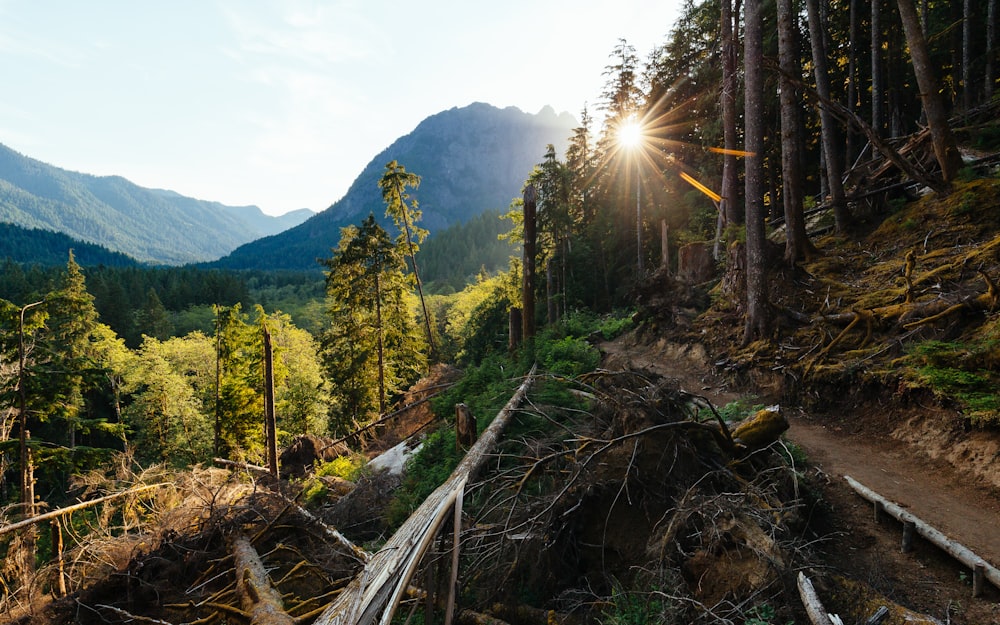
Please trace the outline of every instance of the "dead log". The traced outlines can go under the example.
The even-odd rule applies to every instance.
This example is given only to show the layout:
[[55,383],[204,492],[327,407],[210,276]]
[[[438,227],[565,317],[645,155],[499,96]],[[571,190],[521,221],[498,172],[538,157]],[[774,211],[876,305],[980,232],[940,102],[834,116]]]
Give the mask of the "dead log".
[[218,466],[236,470],[244,470],[251,472],[270,475],[270,470],[266,467],[261,466],[239,461],[234,461],[217,457],[213,459],[213,463]]
[[811,581],[801,570],[798,575],[798,580],[797,584],[800,596],[810,621],[814,625],[834,625],[834,622],[826,611],[815,590]]
[[76,511],[85,509],[126,495],[133,494],[167,485],[166,483],[159,483],[131,489],[69,506],[27,519],[0,527],[0,535],[4,534],[44,521],[53,519]]
[[303,508],[296,503],[286,499],[286,502],[290,504],[296,512],[310,523],[317,527],[329,538],[347,550],[356,559],[363,564],[368,562],[371,558],[371,554],[364,549],[356,545],[335,528],[330,526],[307,510]]
[[397,606],[418,564],[463,490],[467,481],[477,473],[498,441],[515,410],[523,400],[534,378],[534,366],[522,384],[446,481],[433,492],[371,559],[349,585],[316,621],[314,625],[368,625],[375,622],[387,624],[391,621]]
[[898,504],[885,498],[861,484],[849,476],[845,475],[845,479],[848,483],[861,497],[880,506],[883,511],[905,524],[912,523],[917,533],[973,571],[974,575],[978,574],[1000,589],[1000,571],[975,553],[970,549],[939,531],[903,508]]
[[285,612],[280,593],[273,586],[265,568],[256,551],[245,536],[237,536],[232,543],[232,548],[235,564],[237,594],[245,611],[250,614],[251,625],[295,625],[295,620]]
[[778,440],[783,433],[789,428],[789,423],[779,406],[771,406],[758,411],[751,417],[738,424],[732,433],[732,438],[737,445],[741,445],[748,451],[753,451],[765,448]]

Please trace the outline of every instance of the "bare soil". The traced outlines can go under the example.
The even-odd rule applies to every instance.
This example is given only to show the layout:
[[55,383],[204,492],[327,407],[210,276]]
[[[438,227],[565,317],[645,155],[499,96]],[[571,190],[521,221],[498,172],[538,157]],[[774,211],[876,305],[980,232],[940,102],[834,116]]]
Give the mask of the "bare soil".
[[[892,406],[877,407],[842,418],[787,410],[791,426],[785,437],[803,449],[808,461],[804,469],[821,487],[823,502],[811,524],[820,531],[820,548],[829,571],[867,584],[895,602],[948,623],[1000,624],[1000,591],[988,586],[984,597],[971,598],[971,572],[932,545],[918,539],[912,552],[900,553],[901,525],[891,518],[875,524],[873,507],[854,492],[842,477],[846,474],[905,508],[994,564],[1000,563],[1000,484],[995,480],[999,464],[995,437],[973,432],[957,437],[924,426],[941,421],[921,416],[932,408],[892,414]],[[721,407],[743,396],[713,369],[710,356],[701,345],[677,345],[664,340],[648,343],[633,336],[600,345],[608,369],[635,367],[677,379],[685,390],[705,397]],[[753,397],[750,401],[764,403],[770,398]]]

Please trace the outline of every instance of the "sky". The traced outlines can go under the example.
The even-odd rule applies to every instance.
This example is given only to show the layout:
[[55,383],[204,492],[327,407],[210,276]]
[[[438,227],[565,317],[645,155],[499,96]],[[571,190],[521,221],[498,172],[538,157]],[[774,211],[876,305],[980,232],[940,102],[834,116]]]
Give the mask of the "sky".
[[365,0],[0,0],[0,143],[27,156],[61,168],[96,175],[120,175],[141,186],[173,190],[184,195],[235,206],[256,205],[272,216],[303,207],[321,211],[340,198],[371,159],[434,113],[479,102],[536,113],[547,105],[578,117],[585,106],[594,115],[613,50],[623,38],[644,61],[656,46],[667,42],[684,0],[426,0],[419,2]]

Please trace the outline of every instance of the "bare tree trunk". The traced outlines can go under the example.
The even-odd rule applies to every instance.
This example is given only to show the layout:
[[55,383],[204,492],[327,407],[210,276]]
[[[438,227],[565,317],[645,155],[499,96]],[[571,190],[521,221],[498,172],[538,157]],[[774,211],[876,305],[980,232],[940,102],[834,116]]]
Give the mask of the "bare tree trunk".
[[375,275],[376,298],[375,296],[376,312],[377,355],[379,406],[380,414],[384,414],[387,410],[385,380],[384,337],[381,304],[381,289],[380,268]]
[[[847,108],[852,114],[856,113],[857,97],[857,86],[859,47],[858,43],[859,31],[858,0],[850,0],[849,53],[848,61]],[[849,170],[855,156],[854,139],[855,133],[848,128],[845,143],[845,157],[844,166]]]
[[881,28],[881,14],[882,0],[871,0],[871,17],[870,21],[871,35],[871,125],[877,135],[883,136],[885,125],[883,113],[885,97],[882,72],[883,59],[882,55],[883,39]]
[[[850,218],[847,209],[842,179],[841,156],[838,147],[836,121],[828,107],[820,105],[822,143],[831,203],[834,213],[835,225],[838,232],[844,232],[849,225]],[[817,92],[823,100],[830,100],[830,85],[826,49],[824,45],[824,25],[821,19],[819,0],[806,0],[813,62]]]
[[801,111],[799,95],[793,78],[801,74],[799,63],[794,10],[792,0],[778,0],[777,6],[779,61],[781,71],[780,84],[782,186],[786,238],[785,260],[793,265],[797,260],[811,256],[814,251],[806,233],[803,206],[802,150],[800,129],[801,121]]
[[522,340],[530,340],[535,334],[535,264],[536,242],[536,193],[533,185],[528,185],[525,189],[523,194],[524,212],[523,270],[522,283]]
[[744,45],[745,91],[744,95],[746,164],[745,185],[746,255],[746,315],[743,341],[744,345],[769,335],[770,316],[767,303],[765,250],[766,246],[763,166],[764,148],[763,65],[763,40],[761,10],[762,0],[748,0],[745,9],[745,34]]
[[972,63],[971,57],[973,17],[972,16],[972,5],[971,0],[964,0],[963,5],[962,52],[962,101],[964,110],[968,111],[972,109],[974,104],[973,98]]
[[738,202],[739,191],[738,184],[736,151],[738,147],[737,114],[737,73],[736,66],[737,48],[734,32],[733,15],[739,12],[733,10],[733,0],[721,0],[721,30],[723,65],[723,77],[721,99],[721,105],[723,121],[724,149],[720,212],[723,227],[741,223],[744,217]]
[[277,452],[274,386],[273,361],[273,353],[270,333],[265,325],[263,332],[264,364],[264,395],[265,425],[268,465],[270,473],[275,478],[279,477]]
[[944,101],[939,88],[926,42],[913,0],[896,0],[898,5],[916,76],[921,95],[921,99],[931,134],[935,155],[940,166],[945,183],[950,185],[963,163],[948,122]]
[[995,71],[996,39],[996,16],[997,0],[988,0],[986,39],[985,89],[985,96],[987,101],[991,99],[994,91]]

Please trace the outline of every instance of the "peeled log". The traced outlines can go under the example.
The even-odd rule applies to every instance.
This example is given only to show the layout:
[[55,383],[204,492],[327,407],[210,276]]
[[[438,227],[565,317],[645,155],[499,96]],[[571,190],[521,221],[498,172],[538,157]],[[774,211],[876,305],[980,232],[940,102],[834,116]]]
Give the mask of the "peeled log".
[[732,432],[733,439],[750,451],[762,449],[779,440],[780,436],[789,428],[789,424],[785,416],[778,406],[772,406],[759,410],[756,414],[740,423]]
[[284,611],[281,595],[272,585],[266,570],[257,553],[246,537],[240,536],[233,540],[232,547],[235,564],[237,594],[240,598],[244,610],[250,614],[251,625],[295,625],[295,620]]
[[914,515],[895,502],[887,499],[848,476],[843,476],[853,490],[866,500],[879,504],[886,513],[903,523],[911,523],[916,532],[966,566],[973,570],[974,575],[981,575],[995,587],[1000,588],[1000,570],[985,560],[966,546],[952,539]]
[[833,625],[833,621],[827,613],[816,592],[810,579],[804,573],[800,571],[798,575],[798,586],[799,594],[811,623],[814,625]]

